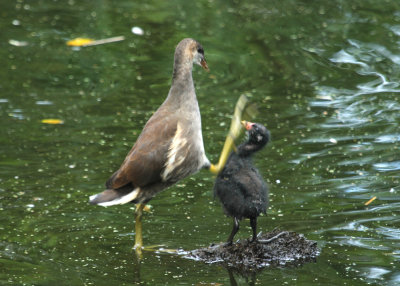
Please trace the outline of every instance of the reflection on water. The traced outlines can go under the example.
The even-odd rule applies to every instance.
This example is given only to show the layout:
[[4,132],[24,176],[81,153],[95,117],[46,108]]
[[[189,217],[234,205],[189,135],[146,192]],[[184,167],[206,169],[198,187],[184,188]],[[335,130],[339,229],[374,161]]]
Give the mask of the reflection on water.
[[393,162],[387,162],[377,163],[373,165],[375,169],[381,172],[391,171],[398,170],[400,169],[400,161],[397,161]]
[[[0,209],[1,213],[0,236],[0,284],[21,285],[131,285],[140,281],[147,285],[206,284],[237,284],[306,285],[361,285],[367,284],[398,285],[400,281],[399,265],[400,231],[399,207],[400,85],[400,17],[398,1],[375,2],[355,1],[319,1],[305,4],[298,1],[235,1],[228,3],[213,1],[198,1],[194,4],[179,0],[167,2],[151,1],[145,4],[133,1],[104,2],[90,1],[82,2],[4,1],[0,2],[1,20],[0,114],[2,125],[0,132]],[[221,148],[234,104],[241,93],[247,93],[259,106],[260,113],[256,120],[268,126],[272,134],[272,144],[255,163],[271,187],[269,215],[259,218],[260,230],[270,230],[277,227],[303,233],[308,238],[318,241],[322,251],[316,263],[288,269],[268,269],[247,280],[214,265],[206,265],[166,253],[146,253],[139,265],[131,249],[133,234],[133,211],[130,206],[101,209],[87,205],[87,196],[101,189],[105,180],[118,166],[148,118],[165,98],[169,87],[174,47],[180,39],[189,36],[196,38],[203,44],[211,71],[208,75],[195,68],[194,75],[203,121],[203,135],[209,157],[215,161]],[[144,217],[144,235],[149,244],[163,244],[167,248],[196,249],[224,239],[231,226],[211,194],[214,178],[204,171],[159,195],[152,202],[154,209]],[[99,39],[124,34],[126,41],[100,46],[73,50],[65,46],[65,41],[78,36],[88,36]],[[45,118],[64,120],[64,125],[47,125],[40,123]],[[142,27],[144,35],[132,34],[132,27]],[[376,200],[366,207],[365,202],[375,196]]]

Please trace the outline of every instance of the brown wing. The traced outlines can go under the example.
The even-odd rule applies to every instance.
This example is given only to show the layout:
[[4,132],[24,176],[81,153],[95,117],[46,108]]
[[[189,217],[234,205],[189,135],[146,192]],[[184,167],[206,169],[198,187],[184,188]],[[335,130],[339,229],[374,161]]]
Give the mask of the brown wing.
[[106,188],[117,189],[126,185],[130,184],[135,187],[141,187],[159,182],[161,181],[161,173],[164,167],[167,157],[168,150],[171,142],[176,132],[178,119],[176,115],[168,113],[160,109],[150,118],[136,142],[122,164],[118,171],[115,172],[106,183]]

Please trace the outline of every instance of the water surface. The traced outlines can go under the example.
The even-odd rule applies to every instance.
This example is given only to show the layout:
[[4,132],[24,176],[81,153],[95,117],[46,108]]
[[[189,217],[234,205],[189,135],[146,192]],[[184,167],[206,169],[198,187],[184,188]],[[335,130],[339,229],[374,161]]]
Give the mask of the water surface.
[[[209,265],[164,253],[146,252],[140,265],[132,251],[134,228],[132,205],[104,208],[87,205],[88,196],[101,191],[106,179],[117,169],[147,120],[165,98],[169,89],[175,45],[184,37],[193,37],[202,43],[211,72],[207,73],[195,67],[194,76],[203,122],[203,134],[208,156],[213,162],[217,160],[237,98],[244,93],[257,103],[260,112],[255,120],[268,126],[274,141],[254,159],[270,187],[270,204],[267,215],[259,219],[259,230],[267,231],[276,227],[301,233],[317,241],[322,253],[316,262],[297,267],[267,269],[247,279],[233,274],[239,285],[396,285],[400,283],[399,176],[400,68],[400,4],[396,1],[320,1],[313,3],[294,1],[195,1],[151,1],[144,4],[140,1],[22,1],[3,1],[0,5],[1,22],[0,115],[2,126],[0,130],[0,212],[0,282],[6,285],[178,285],[231,284],[229,270],[217,265]],[[144,240],[147,245],[162,244],[167,248],[193,249],[226,240],[231,227],[231,220],[225,217],[219,204],[212,197],[213,177],[205,170],[160,194],[151,203],[153,210],[144,217]],[[77,49],[65,46],[67,40],[77,37],[104,38],[125,35],[126,41],[107,45]],[[41,120],[49,118],[61,119],[65,124],[57,125],[42,124]],[[250,237],[250,231],[244,222],[238,238]],[[142,27],[144,35],[133,35],[130,29],[135,26]],[[363,205],[375,195],[377,199],[367,206]]]

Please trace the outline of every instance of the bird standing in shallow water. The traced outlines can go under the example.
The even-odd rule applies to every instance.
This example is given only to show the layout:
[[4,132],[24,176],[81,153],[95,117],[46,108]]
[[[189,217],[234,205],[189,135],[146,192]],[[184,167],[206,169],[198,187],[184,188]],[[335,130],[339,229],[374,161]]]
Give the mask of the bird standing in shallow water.
[[201,119],[199,107],[195,92],[192,74],[193,64],[201,65],[208,72],[208,66],[205,59],[203,47],[196,40],[188,38],[182,40],[177,46],[175,51],[172,84],[166,99],[145,125],[139,137],[120,167],[106,182],[106,190],[90,197],[89,203],[104,206],[109,206],[123,204],[131,202],[137,204],[135,228],[135,250],[142,249],[142,234],[141,221],[142,211],[146,203],[152,199],[155,195],[184,178],[197,172],[202,168],[209,168],[211,172],[218,173],[222,168],[232,147],[233,141],[240,131],[240,117],[247,101],[244,97],[239,99],[236,109],[230,132],[233,136],[229,136],[226,141],[218,165],[211,165],[205,154],[201,126]]
[[232,152],[224,168],[217,177],[214,187],[214,195],[218,197],[222,204],[226,214],[233,217],[234,222],[232,231],[227,241],[228,245],[231,245],[234,237],[239,229],[239,221],[243,218],[249,218],[253,234],[252,241],[256,241],[257,237],[256,231],[257,225],[257,217],[262,213],[266,213],[268,201],[268,190],[267,186],[259,172],[252,164],[251,156],[256,152],[262,149],[268,142],[270,138],[269,131],[261,124],[242,121],[243,124],[248,132],[248,140],[237,147],[237,153]]
[[158,193],[182,179],[196,172],[204,167],[210,168],[210,163],[205,154],[202,135],[200,112],[196,96],[192,75],[193,64],[197,64],[208,70],[207,64],[205,60],[203,47],[195,40],[188,38],[182,40],[177,46],[175,51],[172,83],[167,98],[147,122],[136,142],[117,171],[106,181],[106,190],[90,197],[90,203],[105,206],[123,204],[131,202],[138,204],[136,216],[136,235],[135,248],[142,247],[141,228],[141,215],[144,205]]

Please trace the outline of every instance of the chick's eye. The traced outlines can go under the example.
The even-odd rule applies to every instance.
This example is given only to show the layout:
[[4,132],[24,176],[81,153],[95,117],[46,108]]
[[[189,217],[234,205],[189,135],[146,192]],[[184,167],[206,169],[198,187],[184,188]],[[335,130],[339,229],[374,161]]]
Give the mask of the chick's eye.
[[198,48],[197,51],[198,53],[203,54],[204,54],[204,50],[202,48]]

